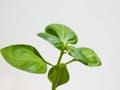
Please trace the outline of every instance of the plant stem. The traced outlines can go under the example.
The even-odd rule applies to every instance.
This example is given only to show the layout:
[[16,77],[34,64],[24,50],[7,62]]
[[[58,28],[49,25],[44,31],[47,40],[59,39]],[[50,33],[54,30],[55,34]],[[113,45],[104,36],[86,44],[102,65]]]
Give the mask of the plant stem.
[[[64,51],[63,49],[60,53],[60,55],[58,59],[58,61],[56,65],[57,68],[60,64],[62,57],[64,53]],[[56,75],[54,76],[53,74],[54,79],[52,83],[52,90],[56,90],[57,81],[55,84],[54,81],[56,79]]]
[[60,54],[57,64],[57,66],[60,64],[62,57],[64,53],[64,50],[60,52]]
[[57,89],[52,86],[52,90],[56,90]]
[[75,59],[73,59],[65,63],[65,65],[69,64],[75,61]]
[[55,90],[57,89],[53,89],[51,90]]

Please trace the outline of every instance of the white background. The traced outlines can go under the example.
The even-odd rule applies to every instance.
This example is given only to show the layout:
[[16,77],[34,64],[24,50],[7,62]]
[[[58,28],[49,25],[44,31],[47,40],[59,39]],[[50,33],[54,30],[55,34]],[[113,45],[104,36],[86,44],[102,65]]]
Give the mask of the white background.
[[[102,66],[95,68],[91,68],[81,64],[82,63],[73,63],[67,66],[70,73],[70,80],[68,83],[57,88],[57,90],[120,90],[120,33],[120,0],[0,0],[0,48],[13,44],[17,44],[21,43],[33,45],[37,48],[44,58],[51,62],[55,64],[59,54],[59,51],[47,42],[40,38],[35,35],[38,33],[43,32],[46,25],[53,23],[61,23],[66,25],[73,29],[79,37],[79,41],[76,46],[83,46],[91,48],[97,53],[100,58],[102,62]],[[42,75],[33,74],[19,70],[10,66],[0,55],[0,90],[51,90],[51,84],[47,78],[47,73]],[[65,55],[63,62],[67,61],[71,57],[67,58]]]

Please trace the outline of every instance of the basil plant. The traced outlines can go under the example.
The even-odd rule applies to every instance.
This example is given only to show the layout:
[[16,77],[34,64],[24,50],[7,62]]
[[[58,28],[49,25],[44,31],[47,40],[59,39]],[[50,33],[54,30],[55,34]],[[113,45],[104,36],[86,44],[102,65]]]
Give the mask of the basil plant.
[[[47,70],[47,65],[50,65],[51,67],[49,71],[48,72],[48,78],[49,80],[52,84],[52,90],[56,90],[57,87],[64,84],[68,82],[70,77],[69,74],[67,67],[67,65],[73,62],[79,62],[87,66],[92,67],[100,66],[101,64],[101,62],[99,58],[95,52],[91,49],[86,47],[77,47],[73,46],[78,42],[78,39],[74,31],[68,27],[62,24],[49,24],[45,29],[45,31],[37,34],[38,37],[42,38],[47,41],[60,51],[60,54],[56,63],[56,65],[51,64],[49,61],[45,60],[37,50],[36,48],[30,45],[22,44],[11,45],[3,48],[1,49],[1,53],[3,57],[8,63],[14,67],[31,73],[40,74],[45,74]],[[71,60],[70,60],[67,62],[63,63],[61,62],[63,54],[67,54],[71,56]]]

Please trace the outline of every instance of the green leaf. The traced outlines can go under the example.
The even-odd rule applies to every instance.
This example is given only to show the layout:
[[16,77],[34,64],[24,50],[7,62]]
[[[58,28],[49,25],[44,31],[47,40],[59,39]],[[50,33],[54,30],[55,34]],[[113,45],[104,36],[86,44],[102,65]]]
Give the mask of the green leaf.
[[43,58],[42,57],[35,48],[29,45],[20,44],[18,45],[12,45],[1,49],[1,51],[2,55],[7,62],[13,66],[19,69],[33,73],[40,74],[45,73],[47,69],[46,63],[45,63]]
[[53,45],[60,50],[62,50],[67,47],[65,46],[68,44],[76,44],[78,40],[76,34],[68,27],[62,24],[52,24],[48,25],[45,29],[45,32],[43,36],[43,33],[38,33],[37,35],[41,37],[49,42]]
[[101,64],[101,62],[97,55],[93,50],[89,48],[84,47],[82,48],[71,48],[70,53],[69,51],[69,56],[70,54],[73,58],[74,57],[75,60],[81,62],[86,65],[91,67],[100,66]]
[[72,31],[73,30],[68,27],[62,24],[51,24],[47,26],[45,30],[46,32],[47,33],[48,33],[59,38],[63,43],[64,41],[64,44],[76,44],[78,40],[76,34]]
[[48,74],[48,77],[49,79],[52,83],[52,87],[53,89],[51,90],[53,90],[57,87],[68,82],[69,78],[69,74],[67,68],[65,64],[60,64],[59,66],[55,66],[51,68]]
[[61,50],[65,49],[64,48],[64,45],[60,39],[52,35],[45,33],[38,33],[37,35],[42,38],[46,40],[56,47],[57,48]]

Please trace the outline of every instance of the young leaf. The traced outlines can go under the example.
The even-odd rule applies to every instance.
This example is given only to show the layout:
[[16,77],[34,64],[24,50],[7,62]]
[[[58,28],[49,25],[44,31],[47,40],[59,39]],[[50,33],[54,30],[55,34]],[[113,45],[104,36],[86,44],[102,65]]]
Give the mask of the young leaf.
[[63,50],[64,49],[64,45],[60,39],[55,36],[45,33],[38,33],[37,35],[42,38],[46,40],[52,44],[53,45],[60,50]]
[[52,24],[48,25],[45,29],[45,32],[57,37],[65,44],[76,44],[78,40],[76,34],[68,27],[62,24]]
[[12,45],[1,49],[1,51],[2,55],[7,62],[13,66],[19,69],[33,73],[40,74],[45,73],[47,69],[46,64],[43,59],[42,57],[35,48],[29,45],[19,44],[21,45]]
[[37,35],[42,38],[46,40],[52,44],[53,45],[60,50],[61,50],[65,49],[67,44],[76,44],[78,40],[76,34],[68,27],[64,25],[60,24],[52,24],[48,25],[45,29],[45,33],[38,33]]
[[67,82],[69,79],[69,75],[66,65],[62,64],[58,65],[60,66],[55,66],[51,68],[48,74],[48,77],[49,79],[52,83],[52,87],[53,89],[51,90],[53,90],[57,87],[63,84],[67,83]]
[[70,52],[69,51],[69,56],[70,54],[73,58],[74,57],[75,60],[81,62],[86,65],[91,67],[100,66],[101,65],[101,61],[100,60],[94,51],[89,48],[82,47],[84,48],[72,48]]

